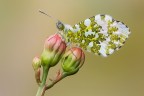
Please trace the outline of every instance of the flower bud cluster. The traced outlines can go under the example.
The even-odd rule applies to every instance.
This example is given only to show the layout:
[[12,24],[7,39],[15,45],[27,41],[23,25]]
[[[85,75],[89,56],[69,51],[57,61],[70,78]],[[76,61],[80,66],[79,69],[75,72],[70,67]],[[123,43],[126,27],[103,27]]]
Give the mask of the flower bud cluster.
[[[57,64],[61,60],[62,65],[63,73],[60,73],[55,80],[50,86],[45,89],[47,89],[54,85],[57,82],[67,76],[72,75],[76,73],[77,73],[84,63],[85,59],[85,55],[82,50],[81,48],[73,47],[66,51],[66,44],[63,40],[59,34],[56,34],[49,37],[45,40],[44,47],[43,51],[40,58],[39,57],[35,57],[33,60],[33,61],[32,65],[35,72],[35,77],[37,82],[39,86],[43,87],[46,86],[46,81],[49,69]],[[43,76],[39,76],[41,75],[41,67],[43,67]]]

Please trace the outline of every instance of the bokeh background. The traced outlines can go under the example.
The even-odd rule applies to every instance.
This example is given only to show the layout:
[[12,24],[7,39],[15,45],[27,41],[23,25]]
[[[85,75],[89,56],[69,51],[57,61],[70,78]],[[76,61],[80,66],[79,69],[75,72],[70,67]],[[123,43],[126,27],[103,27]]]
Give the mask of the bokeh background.
[[[40,9],[47,13],[48,13],[66,23],[73,25],[87,18],[100,13],[104,14],[108,14],[112,15],[116,19],[125,22],[130,28],[132,32],[130,37],[122,48],[118,51],[111,55],[107,58],[100,57],[86,52],[86,61],[84,65],[80,71],[76,75],[66,78],[57,84],[52,88],[46,92],[45,96],[144,96],[144,31],[144,0],[0,0],[0,96],[35,96],[38,87],[35,81],[33,69],[31,65],[32,60],[35,55],[40,55],[42,51],[45,38],[55,33],[56,31],[55,22],[51,19],[39,13],[38,10]],[[56,74],[57,69],[52,69],[50,75],[52,76]]]

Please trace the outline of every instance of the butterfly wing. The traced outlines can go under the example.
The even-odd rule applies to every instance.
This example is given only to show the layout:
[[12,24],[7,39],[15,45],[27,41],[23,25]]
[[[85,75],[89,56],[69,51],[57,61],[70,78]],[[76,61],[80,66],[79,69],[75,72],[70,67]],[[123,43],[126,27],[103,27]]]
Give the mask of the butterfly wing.
[[80,47],[86,50],[95,54],[104,56],[105,57],[111,54],[116,50],[117,50],[124,44],[130,33],[130,31],[128,27],[123,23],[112,18],[111,16],[107,15],[103,15],[99,14],[99,15],[94,16],[87,19],[73,26],[68,32],[67,38],[68,37],[70,41],[76,44]]

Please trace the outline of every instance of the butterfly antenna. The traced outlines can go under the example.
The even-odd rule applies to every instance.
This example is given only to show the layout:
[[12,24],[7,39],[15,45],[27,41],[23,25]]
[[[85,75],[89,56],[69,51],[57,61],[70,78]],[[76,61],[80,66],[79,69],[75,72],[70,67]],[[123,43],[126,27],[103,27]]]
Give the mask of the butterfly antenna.
[[54,21],[58,22],[59,20],[46,13],[40,10],[39,11],[39,12],[53,19]]

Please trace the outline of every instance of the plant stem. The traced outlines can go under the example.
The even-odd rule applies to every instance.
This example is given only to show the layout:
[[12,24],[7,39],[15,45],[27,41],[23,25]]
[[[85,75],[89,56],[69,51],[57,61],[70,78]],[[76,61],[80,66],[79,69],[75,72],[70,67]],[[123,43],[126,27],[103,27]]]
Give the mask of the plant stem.
[[46,81],[49,69],[49,65],[47,68],[47,66],[43,66],[43,72],[42,81],[39,86],[36,96],[44,96],[45,89]]
[[67,76],[67,74],[65,73],[63,73],[60,78],[59,78],[55,80],[50,84],[47,86],[46,86],[45,90],[47,90],[54,86],[54,85]]

